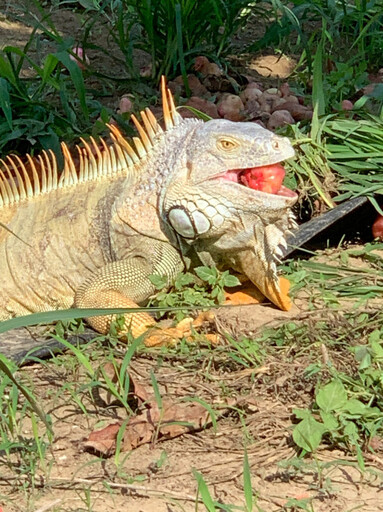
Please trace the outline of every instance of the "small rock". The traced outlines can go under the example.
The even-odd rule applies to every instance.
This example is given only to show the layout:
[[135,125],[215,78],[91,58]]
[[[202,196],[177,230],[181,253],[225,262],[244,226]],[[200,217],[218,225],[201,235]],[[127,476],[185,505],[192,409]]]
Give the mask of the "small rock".
[[266,90],[259,98],[258,100],[260,104],[262,110],[266,112],[271,112],[273,109],[274,105],[280,98],[278,94],[270,93],[269,94]]
[[287,96],[289,97],[281,98],[277,99],[273,102],[271,111],[274,112],[275,110],[279,110],[282,108],[279,106],[287,103],[289,105],[296,103],[294,104],[299,104],[298,98],[295,96]]
[[286,82],[280,86],[280,92],[282,97],[284,98],[290,96],[291,94],[290,88],[288,83]]
[[346,111],[350,111],[353,110],[354,105],[351,101],[346,99],[342,101],[341,106],[342,110]]
[[285,110],[289,111],[293,118],[297,121],[304,120],[308,120],[312,119],[312,110],[307,107],[298,103],[290,101],[286,101],[286,102],[282,104],[275,107],[274,111]]
[[209,75],[203,78],[203,84],[209,91],[214,93],[218,92],[227,93],[235,93],[239,89],[239,85],[234,78],[226,76]]
[[[196,75],[192,74],[187,75],[191,96],[204,96],[208,94],[208,92],[206,88],[201,82]],[[176,77],[173,81],[168,82],[168,86],[170,90],[174,95],[181,96],[185,96],[186,92],[185,93],[185,88],[182,75]]]
[[220,116],[226,119],[234,121],[240,121],[245,118],[244,111],[244,105],[240,97],[232,94],[223,95],[217,106],[218,112]]
[[204,56],[200,56],[195,58],[194,70],[199,72],[200,73],[205,76],[210,75],[220,76],[222,75],[222,71],[217,64],[213,63],[212,63]]
[[266,124],[261,120],[259,119],[255,121],[254,122],[264,128],[266,128]]
[[[189,106],[201,111],[208,115],[214,119],[219,118],[217,107],[214,103],[205,99],[193,96],[194,97],[189,98],[185,105],[185,106]],[[191,111],[187,109],[181,109],[180,112],[183,118],[199,117]]]
[[119,104],[119,113],[132,112],[134,107],[132,99],[134,99],[133,95],[129,94],[126,94],[121,97]]
[[201,82],[196,75],[192,74],[188,74],[188,82],[192,97],[193,96],[203,96],[207,94],[208,92],[206,88]]
[[376,218],[372,226],[372,233],[374,238],[378,238],[381,240],[383,237],[383,216],[379,214]]
[[246,103],[246,108],[245,110],[247,117],[252,118],[256,116],[261,114],[261,108],[259,102],[256,100],[251,100]]
[[249,86],[254,84],[249,84],[244,91],[241,92],[240,97],[245,106],[248,107],[248,102],[250,102],[257,101],[262,95],[262,91],[257,87],[249,87]]
[[279,127],[283,126],[287,124],[293,124],[296,122],[295,121],[291,114],[288,110],[280,110],[272,113],[269,120],[267,124],[267,128],[270,130],[274,130]]

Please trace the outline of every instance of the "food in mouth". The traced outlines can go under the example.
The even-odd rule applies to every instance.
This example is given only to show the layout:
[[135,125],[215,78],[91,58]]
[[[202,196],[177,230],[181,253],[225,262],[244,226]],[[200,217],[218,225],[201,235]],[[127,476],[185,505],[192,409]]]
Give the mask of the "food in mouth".
[[289,197],[294,197],[297,195],[293,191],[282,185],[285,175],[285,168],[279,163],[275,164],[244,169],[239,169],[231,170],[225,173],[224,179],[238,183],[248,187],[252,189],[271,194]]

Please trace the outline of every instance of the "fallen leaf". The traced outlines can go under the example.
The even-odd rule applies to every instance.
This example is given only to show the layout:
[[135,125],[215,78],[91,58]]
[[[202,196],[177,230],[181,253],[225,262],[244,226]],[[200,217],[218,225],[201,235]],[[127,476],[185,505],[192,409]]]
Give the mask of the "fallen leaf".
[[115,451],[117,435],[121,425],[121,423],[113,423],[102,429],[94,431],[90,434],[88,439],[84,443],[84,447],[95,451],[103,455],[108,456],[112,455]]
[[[209,420],[209,412],[201,405],[197,403],[184,402],[176,403],[169,400],[163,402],[163,407],[161,411],[154,400],[146,404],[147,408],[144,413],[130,418],[126,425],[125,431],[123,437],[121,451],[123,452],[132,450],[143,444],[154,441],[154,436],[157,435],[156,440],[161,440],[170,439],[189,432],[193,432],[202,428],[206,425]],[[115,452],[117,435],[122,423],[114,423],[105,428],[91,433],[88,438],[84,443],[84,447],[96,451],[105,456],[111,456]]]
[[157,425],[160,421],[159,430],[159,440],[163,436],[169,439],[176,437],[185,433],[201,429],[208,421],[209,417],[209,413],[205,407],[197,403],[184,402],[178,403],[173,403],[165,400],[162,411],[160,411],[156,403],[154,403],[149,411],[151,421]]
[[151,440],[155,430],[154,424],[150,422],[147,412],[145,414],[140,416],[131,418],[131,420],[127,423],[123,439],[122,451],[130,451],[145,443],[149,443]]

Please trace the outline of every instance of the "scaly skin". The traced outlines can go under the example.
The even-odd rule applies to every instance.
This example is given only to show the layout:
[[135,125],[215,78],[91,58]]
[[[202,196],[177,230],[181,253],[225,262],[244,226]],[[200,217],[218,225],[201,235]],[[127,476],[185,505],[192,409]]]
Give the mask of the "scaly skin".
[[[100,151],[94,143],[90,149],[79,149],[80,163],[76,165],[63,145],[66,165],[62,178],[56,180],[54,174],[55,158],[43,156],[40,171],[46,178],[45,188],[30,162],[29,168],[14,158],[3,163],[4,174],[0,184],[0,194],[3,204],[0,208],[0,229],[0,320],[33,312],[75,307],[128,307],[145,304],[156,291],[148,278],[152,273],[167,276],[169,286],[175,275],[185,266],[196,264],[214,264],[221,268],[232,268],[249,277],[262,293],[282,309],[288,309],[289,305],[285,292],[280,291],[275,262],[287,232],[294,224],[290,210],[297,196],[285,190],[285,195],[270,194],[248,188],[224,174],[231,171],[274,164],[293,156],[294,152],[289,141],[266,130],[254,123],[235,123],[225,120],[212,120],[205,123],[192,119],[182,120],[176,112],[170,94],[163,85],[164,116],[167,129],[163,132],[148,112],[142,114],[145,128],[138,126],[143,144],[136,141],[136,150],[134,154],[117,130],[112,128],[114,143]],[[134,336],[143,332],[154,322],[149,314],[126,315],[126,329],[131,328]],[[100,332],[107,332],[111,317],[88,318],[90,325]]]

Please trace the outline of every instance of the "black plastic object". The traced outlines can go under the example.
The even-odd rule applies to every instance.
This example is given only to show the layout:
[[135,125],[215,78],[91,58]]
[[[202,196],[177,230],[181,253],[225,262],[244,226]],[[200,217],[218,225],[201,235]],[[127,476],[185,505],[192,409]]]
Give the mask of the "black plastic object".
[[[327,230],[350,214],[356,214],[358,210],[370,204],[368,197],[360,196],[349,200],[330,210],[318,217],[314,218],[300,226],[293,236],[287,240],[288,246],[284,253],[283,257],[285,258],[322,235],[327,235]],[[358,222],[352,222],[347,226],[342,222],[342,231],[355,231]],[[370,223],[374,219],[374,215],[372,204],[371,211],[366,216]],[[367,229],[366,222],[363,226]]]

